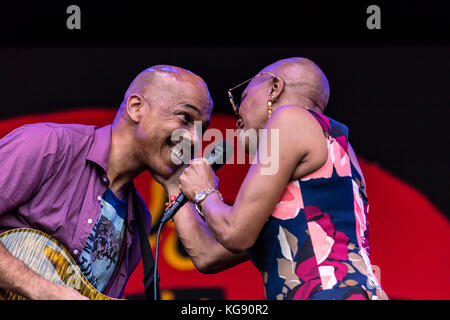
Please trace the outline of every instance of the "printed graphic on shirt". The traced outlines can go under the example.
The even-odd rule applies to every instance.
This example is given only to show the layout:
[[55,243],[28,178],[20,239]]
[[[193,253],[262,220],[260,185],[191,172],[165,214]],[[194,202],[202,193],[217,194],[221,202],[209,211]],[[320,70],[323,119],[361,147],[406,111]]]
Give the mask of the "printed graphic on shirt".
[[82,253],[81,254],[78,263],[83,273],[90,282],[98,291],[103,292],[112,276],[118,263],[125,228],[124,221],[126,214],[126,201],[119,200],[109,188],[105,193],[101,201],[101,213],[92,231],[89,236]]

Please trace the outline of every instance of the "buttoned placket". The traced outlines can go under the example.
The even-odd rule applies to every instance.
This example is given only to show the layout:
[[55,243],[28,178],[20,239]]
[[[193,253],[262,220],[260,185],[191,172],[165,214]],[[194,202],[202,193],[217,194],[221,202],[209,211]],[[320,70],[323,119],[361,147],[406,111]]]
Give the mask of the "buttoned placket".
[[[106,188],[108,188],[109,184],[109,181],[106,175],[107,174],[104,174],[101,179],[104,184],[106,184]],[[101,205],[102,195],[98,195],[97,197],[97,201],[100,202],[100,207],[102,207]],[[92,224],[93,220],[90,218],[87,220],[88,224]]]
[[[106,189],[109,185],[109,181],[106,175],[107,174],[104,174],[101,179],[104,184],[106,184]],[[100,205],[100,211],[102,207],[101,203],[102,197],[102,195],[98,195],[96,199],[99,203]],[[94,222],[92,218],[88,218],[87,221],[88,224],[90,225]],[[76,257],[77,256],[79,252],[79,250],[75,249],[74,248],[73,253]]]

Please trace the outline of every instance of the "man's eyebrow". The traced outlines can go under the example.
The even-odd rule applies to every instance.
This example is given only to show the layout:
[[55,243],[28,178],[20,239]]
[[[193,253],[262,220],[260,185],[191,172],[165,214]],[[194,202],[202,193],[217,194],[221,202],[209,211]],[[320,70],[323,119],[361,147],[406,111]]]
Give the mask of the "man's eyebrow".
[[196,107],[190,104],[184,104],[183,107],[186,107],[194,110],[199,114],[201,114],[201,111]]

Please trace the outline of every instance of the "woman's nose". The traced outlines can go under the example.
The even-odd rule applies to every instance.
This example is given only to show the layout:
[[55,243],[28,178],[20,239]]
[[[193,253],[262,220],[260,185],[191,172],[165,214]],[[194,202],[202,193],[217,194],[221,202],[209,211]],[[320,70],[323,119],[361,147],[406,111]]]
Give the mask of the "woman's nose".
[[239,129],[242,129],[244,127],[244,123],[242,119],[243,118],[239,118],[236,123],[236,127]]

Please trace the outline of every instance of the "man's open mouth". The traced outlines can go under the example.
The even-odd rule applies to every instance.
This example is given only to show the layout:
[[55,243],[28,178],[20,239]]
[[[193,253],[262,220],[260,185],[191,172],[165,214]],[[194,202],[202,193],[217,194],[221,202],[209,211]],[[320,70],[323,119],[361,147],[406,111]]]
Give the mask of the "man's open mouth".
[[183,149],[181,145],[181,143],[180,143],[175,146],[171,147],[170,146],[170,150],[171,154],[175,156],[175,157],[181,161],[183,161]]
[[173,157],[172,160],[175,164],[180,164],[180,162],[185,163],[189,163],[191,156],[192,152],[191,151],[192,147],[191,142],[187,140],[189,139],[184,139],[179,142],[173,141],[172,140],[168,141],[169,147],[170,152]]

